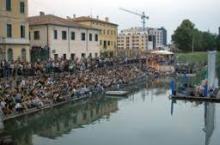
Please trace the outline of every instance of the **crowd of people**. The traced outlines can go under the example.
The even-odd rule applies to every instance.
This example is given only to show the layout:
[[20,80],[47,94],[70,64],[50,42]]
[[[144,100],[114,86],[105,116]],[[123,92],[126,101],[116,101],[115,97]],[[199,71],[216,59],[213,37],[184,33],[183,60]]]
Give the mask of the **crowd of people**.
[[119,59],[99,59],[101,58],[92,59],[86,58],[88,59],[80,59],[80,60],[76,58],[76,59],[73,60],[61,59],[54,60],[50,59],[46,61],[39,61],[32,63],[21,61],[8,62],[4,60],[0,64],[0,78],[4,78],[22,76],[33,76],[37,75],[41,73],[47,74],[56,73],[69,72],[73,73],[78,71],[82,71],[87,69],[92,70],[103,67],[109,67],[117,65],[125,64],[126,63],[130,64],[131,63],[137,63],[144,60],[134,59],[129,60]]
[[109,88],[123,84],[126,84],[139,76],[143,75],[143,71],[139,67],[142,62],[139,60],[128,60],[122,61],[110,59],[108,60],[102,60],[98,59],[94,60],[83,60],[79,61],[75,60],[74,61],[66,60],[55,60],[57,61],[50,60],[43,62],[39,61],[35,63],[23,63],[19,62],[9,63],[4,60],[1,64],[1,69],[0,92],[0,108],[5,116],[10,115],[16,113],[20,113],[31,109],[44,107],[83,96],[88,95],[92,95],[93,93],[102,92]]

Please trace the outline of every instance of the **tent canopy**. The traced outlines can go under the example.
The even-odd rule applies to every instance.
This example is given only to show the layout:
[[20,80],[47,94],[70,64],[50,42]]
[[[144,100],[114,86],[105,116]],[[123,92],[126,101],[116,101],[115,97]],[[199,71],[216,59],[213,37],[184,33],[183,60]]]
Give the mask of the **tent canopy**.
[[157,51],[152,51],[151,54],[165,55],[174,55],[174,53],[169,51],[164,50],[161,50]]

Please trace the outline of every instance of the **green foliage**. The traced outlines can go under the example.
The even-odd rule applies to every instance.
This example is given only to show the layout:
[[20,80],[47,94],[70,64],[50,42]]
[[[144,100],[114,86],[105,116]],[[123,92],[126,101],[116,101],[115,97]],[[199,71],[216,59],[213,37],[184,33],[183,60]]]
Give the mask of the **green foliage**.
[[196,51],[205,51],[215,49],[216,47],[220,49],[220,38],[213,34],[209,32],[203,32],[195,28],[195,25],[189,20],[183,20],[183,21],[179,27],[176,30],[172,36],[172,40],[179,49],[185,52],[189,52],[193,50]]
[[203,42],[202,44],[203,38],[203,34],[202,33],[204,32],[202,32],[197,29],[196,28],[193,32],[193,42],[192,46],[193,44],[192,48],[193,47],[195,51],[199,51],[203,50]]
[[194,28],[194,24],[189,20],[184,20],[181,24],[175,31],[172,37],[172,41],[174,41],[174,42],[178,48],[184,51],[190,51],[191,49],[192,40],[192,36]]
[[206,51],[210,49],[216,48],[216,36],[215,35],[208,32],[203,32],[202,35],[203,38],[201,44],[202,42],[203,50],[202,51],[206,50],[204,51]]
[[[177,61],[186,62],[190,64],[201,63],[207,63],[208,61],[208,53],[206,52],[195,52],[193,53],[177,53],[176,56]],[[220,67],[220,52],[218,52],[216,57],[217,65],[218,66]]]
[[[177,53],[176,56],[177,61],[188,62],[186,63],[193,64],[200,64],[207,63],[208,61],[208,53],[206,52],[196,52],[192,53]],[[218,52],[216,58],[216,68],[217,76],[220,80],[220,52]],[[198,75],[201,77],[202,76],[204,78],[205,71],[203,71],[208,68],[205,68],[205,69],[201,69],[201,70]],[[193,80],[194,81],[197,83],[197,81]]]
[[192,53],[177,53],[176,55],[177,61],[179,61],[186,62],[190,64],[195,63],[203,63],[208,61],[208,53],[206,52],[196,52]]
[[216,42],[217,50],[220,51],[220,34],[217,38]]

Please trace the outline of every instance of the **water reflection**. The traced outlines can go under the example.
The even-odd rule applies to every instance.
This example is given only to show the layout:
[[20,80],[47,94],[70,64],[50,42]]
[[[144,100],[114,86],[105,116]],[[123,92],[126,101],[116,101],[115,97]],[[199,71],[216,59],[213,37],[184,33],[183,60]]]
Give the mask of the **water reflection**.
[[[205,145],[209,145],[210,143],[211,138],[215,129],[215,109],[216,111],[215,104],[213,103],[205,102],[204,105],[204,126],[203,130],[205,134]],[[176,100],[172,100],[171,103],[171,115],[173,115],[174,111],[175,104],[177,103]],[[196,105],[197,107],[200,103],[201,106],[203,104],[200,102],[194,102]]]
[[109,99],[102,99],[97,100],[93,100],[82,102],[75,104],[71,104],[50,110],[41,112],[30,117],[30,116],[6,122],[5,126],[6,132],[10,134],[15,141],[17,145],[32,145],[32,135],[36,135],[47,138],[52,139],[56,139],[56,138],[69,133],[72,129],[79,128],[83,127],[83,125],[90,124],[99,119],[104,117],[104,119],[109,119],[110,114],[118,110],[117,100]]
[[158,96],[162,94],[166,94],[167,93],[167,89],[169,89],[169,78],[161,79],[148,78],[148,80],[146,84],[146,89],[144,93],[145,96],[143,97],[142,95],[142,99],[143,98],[147,96],[150,96],[151,98],[151,102],[153,102],[154,98],[153,96]]
[[[219,87],[220,85],[220,64],[217,64],[217,70],[216,68],[217,76],[217,77],[219,81]],[[218,62],[220,62],[219,60]],[[218,57],[218,59],[219,59],[219,58]]]
[[[219,106],[211,103],[207,103],[182,101],[170,101],[168,98],[169,81],[165,80],[153,80],[148,82],[145,89],[139,89],[138,92],[134,91],[128,98],[122,99],[116,99],[99,97],[92,100],[83,101],[78,103],[65,105],[60,107],[41,112],[37,114],[6,122],[5,127],[6,133],[10,134],[17,144],[18,145],[58,145],[62,144],[67,145],[77,144],[78,145],[86,145],[90,144],[101,145],[120,145],[124,144],[129,145],[143,145],[147,144],[152,145],[157,145],[161,144],[166,145],[218,145],[218,141],[215,138],[220,130],[215,124],[215,108],[219,110]],[[216,121],[220,121],[218,116]]]
[[172,100],[171,103],[171,117],[173,115],[174,111],[174,105],[176,102],[176,100]]
[[204,103],[204,127],[203,131],[205,132],[205,145],[209,145],[210,143],[211,138],[213,134],[215,127],[215,104],[211,103]]

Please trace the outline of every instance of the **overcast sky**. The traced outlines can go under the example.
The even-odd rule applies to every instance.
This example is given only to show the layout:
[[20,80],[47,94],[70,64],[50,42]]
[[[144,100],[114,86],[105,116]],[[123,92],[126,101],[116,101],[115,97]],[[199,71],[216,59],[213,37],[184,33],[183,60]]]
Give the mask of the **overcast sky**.
[[205,31],[209,30],[210,32],[217,33],[220,25],[220,0],[29,0],[29,15],[38,15],[39,11],[43,11],[48,14],[54,14],[61,17],[72,16],[76,13],[76,16],[91,16],[95,17],[98,15],[100,19],[104,19],[104,17],[109,17],[111,21],[119,25],[119,30],[137,26],[142,26],[141,19],[137,16],[127,13],[123,11],[119,10],[120,7],[137,12],[145,11],[150,17],[147,23],[147,26],[154,27],[159,27],[164,26],[168,31],[168,39],[170,42],[170,37],[175,29],[180,24],[183,19],[190,19],[196,26],[198,28]]

